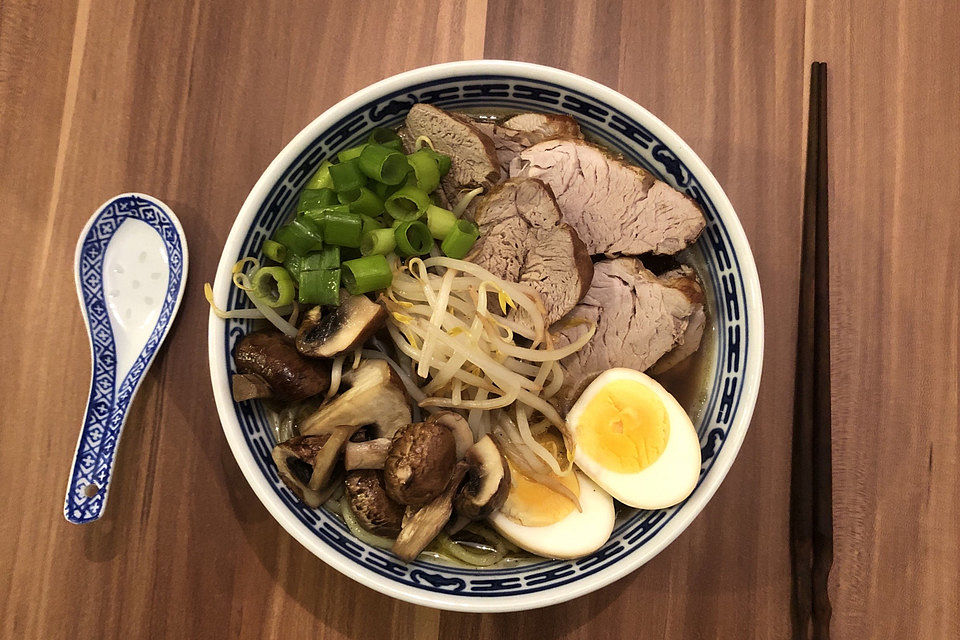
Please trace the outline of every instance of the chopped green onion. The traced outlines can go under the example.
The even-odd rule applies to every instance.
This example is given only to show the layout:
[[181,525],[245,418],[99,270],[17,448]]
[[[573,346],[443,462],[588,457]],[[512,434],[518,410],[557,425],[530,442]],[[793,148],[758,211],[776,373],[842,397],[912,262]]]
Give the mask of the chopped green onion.
[[285,246],[292,254],[304,255],[312,250],[320,248],[323,239],[321,231],[315,222],[302,215],[279,229],[274,235],[273,240]]
[[300,267],[301,271],[309,271],[329,269],[334,269],[339,267],[341,262],[340,255],[340,248],[337,246],[328,246],[319,251],[310,253],[302,259]]
[[342,192],[337,196],[342,204],[348,204],[351,212],[370,216],[377,215],[384,210],[382,199],[377,196],[373,191],[365,187],[362,187],[356,190]]
[[359,247],[354,248],[352,247],[341,247],[341,256],[342,262],[362,257]]
[[397,253],[403,257],[423,255],[429,252],[433,245],[433,239],[426,225],[419,221],[409,221],[402,223],[394,229],[395,238]]
[[339,304],[339,284],[341,276],[341,269],[323,269],[325,270],[305,271],[301,272],[298,299],[300,303],[310,304],[335,305]]
[[394,230],[389,228],[370,229],[362,234],[360,249],[362,255],[366,256],[371,255],[384,255],[393,251],[396,245]]
[[440,172],[437,162],[429,149],[423,149],[407,156],[407,160],[413,170],[417,188],[426,193],[432,192],[439,186],[440,178]]
[[296,209],[297,213],[301,213],[308,210],[320,208],[329,205],[337,203],[337,195],[332,189],[326,188],[314,190],[312,189],[306,189],[301,192]]
[[329,171],[329,169],[332,164],[329,160],[322,162],[318,169],[307,183],[304,189],[315,190],[326,188],[333,188],[333,183]]
[[283,264],[284,268],[288,271],[294,280],[299,283],[302,266],[304,259],[303,257],[295,254],[289,254]]
[[267,258],[276,262],[281,263],[286,259],[287,250],[285,246],[272,240],[267,239],[263,242],[262,251]]
[[369,144],[376,144],[400,151],[402,148],[402,140],[394,130],[377,126],[371,133],[368,139]]
[[327,244],[349,247],[359,247],[362,229],[362,222],[358,214],[352,213],[346,213],[328,210],[323,221],[324,238]]
[[342,262],[342,278],[344,286],[351,294],[356,295],[384,289],[392,283],[392,271],[384,255],[371,255]]
[[441,176],[445,175],[449,172],[451,165],[451,160],[450,156],[437,152],[430,147],[424,147],[419,150],[429,154],[433,157],[438,166],[438,169]]
[[363,144],[358,146],[346,149],[338,153],[338,159],[340,163],[346,162],[352,159],[360,156],[366,144]]
[[364,186],[366,182],[366,177],[361,171],[358,157],[353,159],[333,165],[329,169],[334,188],[338,192],[349,191]]
[[443,240],[450,232],[454,227],[457,221],[456,215],[451,211],[435,205],[431,205],[427,207],[426,214],[427,224],[433,238],[439,240]]
[[460,260],[464,258],[473,246],[479,236],[479,230],[476,224],[465,220],[459,219],[441,243],[441,251],[448,257]]
[[389,185],[378,182],[373,182],[370,186],[371,191],[382,200],[384,200],[395,192],[401,186],[397,185]]
[[294,299],[295,287],[293,279],[286,269],[280,266],[272,266],[258,269],[253,275],[251,282],[253,288],[257,295],[270,307],[280,307],[290,304]]
[[411,167],[403,153],[385,146],[374,144],[368,144],[358,158],[360,170],[371,179],[387,185],[396,185],[402,183]]
[[387,198],[384,203],[386,212],[395,219],[403,221],[410,221],[419,218],[432,203],[427,194],[413,186],[404,186]]
[[319,227],[322,228],[324,222],[329,213],[341,213],[345,214],[350,212],[349,205],[332,204],[316,209],[305,211],[302,215],[313,222]]
[[371,216],[363,214],[360,214],[362,225],[362,233],[365,233],[371,230],[383,228],[384,225],[377,219]]

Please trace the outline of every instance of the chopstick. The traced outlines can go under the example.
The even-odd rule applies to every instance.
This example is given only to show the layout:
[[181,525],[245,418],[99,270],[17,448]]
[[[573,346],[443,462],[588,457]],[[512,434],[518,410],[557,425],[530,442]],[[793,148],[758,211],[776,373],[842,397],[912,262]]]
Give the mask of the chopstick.
[[790,515],[790,548],[794,585],[791,607],[794,638],[828,638],[831,610],[828,597],[827,582],[833,554],[830,361],[828,170],[827,145],[827,80],[826,63],[813,62],[811,75],[799,296]]

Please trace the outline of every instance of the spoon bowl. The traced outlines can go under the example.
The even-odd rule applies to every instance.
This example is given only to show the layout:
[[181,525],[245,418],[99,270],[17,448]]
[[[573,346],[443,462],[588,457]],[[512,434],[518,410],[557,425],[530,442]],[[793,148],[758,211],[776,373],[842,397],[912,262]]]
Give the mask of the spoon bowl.
[[68,521],[79,524],[99,519],[105,505],[117,447],[130,405],[145,375],[168,332],[181,301],[187,274],[187,245],[179,220],[163,202],[144,194],[129,193],[116,196],[102,205],[91,217],[80,234],[75,256],[75,277],[81,309],[91,342],[92,370],[90,391],[65,498],[64,515]]

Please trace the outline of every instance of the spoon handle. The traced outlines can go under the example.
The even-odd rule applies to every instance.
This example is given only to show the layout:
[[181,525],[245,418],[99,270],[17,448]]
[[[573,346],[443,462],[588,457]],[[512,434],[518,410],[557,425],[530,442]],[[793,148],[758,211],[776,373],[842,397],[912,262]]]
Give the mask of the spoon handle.
[[[118,444],[133,394],[129,392],[131,386],[125,383],[117,394],[115,381],[116,371],[113,366],[105,365],[98,366],[95,358],[90,392],[70,476],[64,511],[67,520],[77,525],[99,519],[105,506]],[[91,331],[92,340],[98,340]],[[132,373],[125,378],[130,379]]]

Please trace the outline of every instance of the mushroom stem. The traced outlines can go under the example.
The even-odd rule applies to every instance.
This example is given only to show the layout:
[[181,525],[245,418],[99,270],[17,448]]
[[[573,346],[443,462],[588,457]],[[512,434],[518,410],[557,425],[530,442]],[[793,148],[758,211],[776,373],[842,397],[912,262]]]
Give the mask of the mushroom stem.
[[412,562],[443,528],[451,516],[453,498],[470,465],[460,461],[455,465],[453,473],[447,486],[442,493],[423,507],[416,511],[404,522],[403,527],[392,549],[393,553],[405,562]]
[[347,442],[344,451],[344,465],[347,471],[362,469],[383,469],[391,443],[391,438],[378,438],[363,442]]
[[308,486],[313,491],[317,491],[326,486],[331,476],[334,467],[345,444],[354,432],[359,429],[359,425],[341,425],[333,428],[328,438],[314,459],[313,470]]

